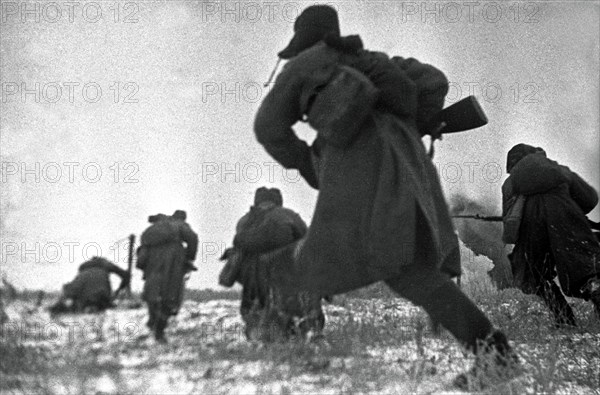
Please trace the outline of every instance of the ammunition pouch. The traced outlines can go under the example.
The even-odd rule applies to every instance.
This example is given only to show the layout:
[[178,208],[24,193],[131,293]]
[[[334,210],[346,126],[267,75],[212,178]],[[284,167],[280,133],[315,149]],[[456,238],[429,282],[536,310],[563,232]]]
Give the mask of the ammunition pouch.
[[308,122],[328,144],[339,147],[344,147],[349,145],[361,130],[363,124],[371,114],[378,97],[378,91],[369,78],[357,70],[348,66],[338,66],[331,78],[326,84],[317,88],[307,96],[307,101],[304,106]]

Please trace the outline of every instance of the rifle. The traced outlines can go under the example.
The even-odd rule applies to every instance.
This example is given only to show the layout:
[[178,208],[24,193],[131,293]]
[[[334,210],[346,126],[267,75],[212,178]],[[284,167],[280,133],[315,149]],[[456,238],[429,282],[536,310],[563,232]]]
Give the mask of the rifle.
[[115,301],[120,297],[123,292],[129,297],[131,297],[131,277],[132,271],[133,253],[133,249],[135,241],[135,235],[131,234],[128,239],[129,239],[128,254],[128,267],[125,275],[126,277],[122,280],[120,285],[118,289],[114,292],[111,298],[111,301]]
[[463,218],[474,219],[491,222],[500,222],[503,220],[502,216],[484,216],[477,214],[473,215],[453,215],[452,218]]
[[486,125],[488,121],[487,117],[475,97],[471,95],[445,108],[435,115],[429,122],[425,130],[430,132],[422,132],[431,134],[431,143],[429,153],[431,159],[434,155],[434,141],[441,138],[443,134],[449,134],[474,129]]
[[133,250],[135,242],[135,236],[134,234],[130,234],[129,238],[128,259],[128,269],[127,269],[129,281],[127,283],[126,291],[128,296],[131,297],[131,280],[132,270],[133,254]]
[[446,134],[459,132],[474,129],[488,124],[488,119],[475,96],[469,96],[447,107],[434,116],[430,124],[433,125],[445,124],[438,133],[442,134]]

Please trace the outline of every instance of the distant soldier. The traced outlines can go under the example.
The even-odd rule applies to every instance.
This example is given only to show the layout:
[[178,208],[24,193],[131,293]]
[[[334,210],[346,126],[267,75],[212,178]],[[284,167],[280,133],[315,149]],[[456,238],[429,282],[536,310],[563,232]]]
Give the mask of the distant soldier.
[[227,262],[220,276],[220,285],[231,286],[236,280],[243,285],[241,313],[246,325],[246,334],[249,339],[268,341],[278,338],[286,338],[292,335],[305,335],[311,330],[316,334],[320,333],[324,324],[324,317],[321,307],[320,297],[313,293],[289,291],[272,285],[270,271],[279,263],[268,258],[270,252],[299,240],[306,234],[307,226],[297,213],[283,207],[281,192],[275,188],[268,189],[263,187],[256,190],[254,203],[249,212],[241,218],[237,225],[233,249],[228,250],[223,257]]
[[[519,195],[525,196],[515,246],[510,257],[515,282],[523,292],[540,296],[551,310],[557,325],[576,325],[575,317],[572,309],[563,295],[591,300],[600,319],[600,245],[593,233],[586,215],[598,204],[598,193],[578,175],[567,167],[547,158],[544,150],[524,144],[517,144],[509,151],[507,157],[507,171],[510,175],[502,186],[504,216],[506,216]],[[558,275],[560,287],[553,280]]]
[[128,272],[103,257],[94,257],[80,265],[77,275],[73,281],[63,286],[63,293],[60,299],[55,305],[50,308],[51,312],[55,313],[68,312],[92,312],[101,311],[114,306],[112,302],[113,296],[109,276],[110,273],[117,274],[121,279],[119,290],[127,287],[130,281],[130,276]]
[[[341,37],[336,10],[327,6],[310,6],[301,13],[294,23],[294,37],[279,56],[289,60],[260,106],[255,121],[256,137],[270,155],[285,167],[297,169],[310,185],[320,190],[311,226],[300,247],[285,249],[280,252],[292,261],[275,274],[275,280],[287,287],[331,294],[343,293],[382,280],[399,295],[424,308],[433,320],[440,323],[471,351],[480,355],[472,369],[456,378],[455,384],[462,388],[482,387],[492,379],[507,380],[519,371],[519,362],[505,335],[494,327],[482,311],[452,282],[451,277],[460,274],[460,255],[457,239],[436,170],[420,139],[427,133],[435,137],[444,126],[436,117],[443,105],[449,84],[443,73],[433,67],[402,58],[389,58],[386,54],[365,50],[358,36]],[[305,119],[317,132],[317,138],[310,147],[295,134],[293,125]]]
[[177,314],[182,304],[186,274],[196,269],[192,262],[196,259],[198,236],[185,221],[186,215],[185,211],[177,210],[171,217],[161,214],[148,217],[152,225],[144,231],[141,237],[141,246],[138,250],[138,259],[136,267],[143,270],[145,282],[143,293],[143,298],[148,305],[149,315],[147,326],[154,331],[156,341],[165,342],[164,332],[169,317]]
[[0,281],[0,325],[4,324],[5,322],[9,321],[9,317],[5,311],[5,307],[9,305],[17,296],[17,291],[11,283],[7,281],[4,275]]

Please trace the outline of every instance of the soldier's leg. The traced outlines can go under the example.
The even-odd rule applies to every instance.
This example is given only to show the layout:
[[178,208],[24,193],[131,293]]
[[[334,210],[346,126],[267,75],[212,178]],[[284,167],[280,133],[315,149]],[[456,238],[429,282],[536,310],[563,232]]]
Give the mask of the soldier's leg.
[[166,339],[164,335],[164,332],[167,326],[167,323],[168,319],[163,317],[159,317],[161,318],[157,318],[155,324],[154,329],[155,335],[155,339],[160,342],[166,342]]
[[576,326],[575,316],[571,307],[566,300],[560,288],[554,281],[556,275],[555,264],[549,249],[548,239],[542,235],[535,238],[535,243],[530,243],[527,249],[526,260],[530,281],[534,289],[534,293],[542,299],[553,315],[556,326],[569,325]]
[[448,276],[433,268],[420,267],[415,265],[406,269],[400,277],[386,281],[387,285],[399,295],[424,308],[434,322],[439,323],[448,330],[471,351],[476,352],[479,341],[483,340],[493,332],[493,327],[488,319]]
[[526,229],[525,237],[523,246],[524,252],[523,256],[524,264],[525,279],[535,295],[540,296],[553,315],[556,326],[567,325],[576,326],[575,316],[571,307],[566,300],[560,288],[554,281],[556,274],[556,264],[551,250],[550,239],[546,227],[539,224],[532,229]]
[[146,325],[149,329],[153,330],[156,320],[155,306],[154,305],[149,303],[148,305],[148,309],[149,317],[147,322]]
[[311,331],[313,336],[320,336],[324,327],[325,321],[325,316],[324,316],[321,304],[321,296],[315,293],[307,292],[301,292],[296,295],[296,298],[300,305],[298,312],[293,308],[294,313],[301,318],[300,329],[302,336],[306,336]]
[[166,339],[164,333],[165,330],[168,324],[168,320],[171,314],[171,312],[169,308],[161,303],[158,303],[155,312],[155,324],[154,326],[155,338],[157,341],[165,343]]
[[97,307],[99,311],[103,311],[109,308],[115,307],[111,300],[110,293],[106,294],[106,293],[97,296]]
[[457,377],[454,382],[457,387],[464,389],[484,387],[488,382],[506,380],[515,375],[520,370],[518,357],[511,348],[505,335],[501,332],[494,329],[491,323],[482,311],[444,274],[434,268],[419,267],[415,265],[406,269],[399,277],[385,282],[399,295],[424,308],[434,322],[438,322],[453,334],[457,340],[470,350],[477,355],[476,363],[470,371]]
[[149,317],[148,321],[146,325],[154,334],[156,340],[160,341],[164,341],[164,330],[166,327],[166,319],[163,319],[162,314],[162,306],[160,302],[148,302],[148,307]]
[[576,326],[576,321],[574,313],[564,296],[561,290],[554,281],[544,280],[539,286],[536,293],[540,296],[551,311],[554,317],[555,322],[557,326],[567,325]]

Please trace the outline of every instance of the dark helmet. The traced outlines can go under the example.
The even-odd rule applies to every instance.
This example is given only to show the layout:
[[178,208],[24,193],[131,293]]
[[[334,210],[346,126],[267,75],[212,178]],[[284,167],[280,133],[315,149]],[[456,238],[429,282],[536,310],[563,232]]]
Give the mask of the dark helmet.
[[507,168],[506,166],[507,173],[510,173],[513,167],[522,159],[526,156],[534,153],[546,155],[546,152],[540,147],[535,147],[525,144],[520,143],[516,145],[511,148],[507,154]]
[[329,33],[340,37],[340,31],[337,11],[332,7],[325,5],[315,5],[307,8],[299,15],[294,24],[294,36],[286,48],[279,52],[278,56],[283,59],[289,59],[297,55],[304,50],[309,48],[325,38]]
[[282,206],[283,202],[282,195],[279,189],[273,188],[260,187],[256,190],[254,200],[254,205],[257,206],[262,203],[267,201],[274,203],[279,206]]
[[173,213],[172,217],[175,219],[186,221],[187,215],[185,211],[181,210],[177,210]]
[[155,215],[150,215],[148,218],[148,222],[150,223],[154,223],[158,222],[167,218],[168,217],[164,214],[160,213]]
[[283,200],[281,192],[278,188],[271,188],[270,191],[271,196],[274,203],[279,206],[283,206]]

